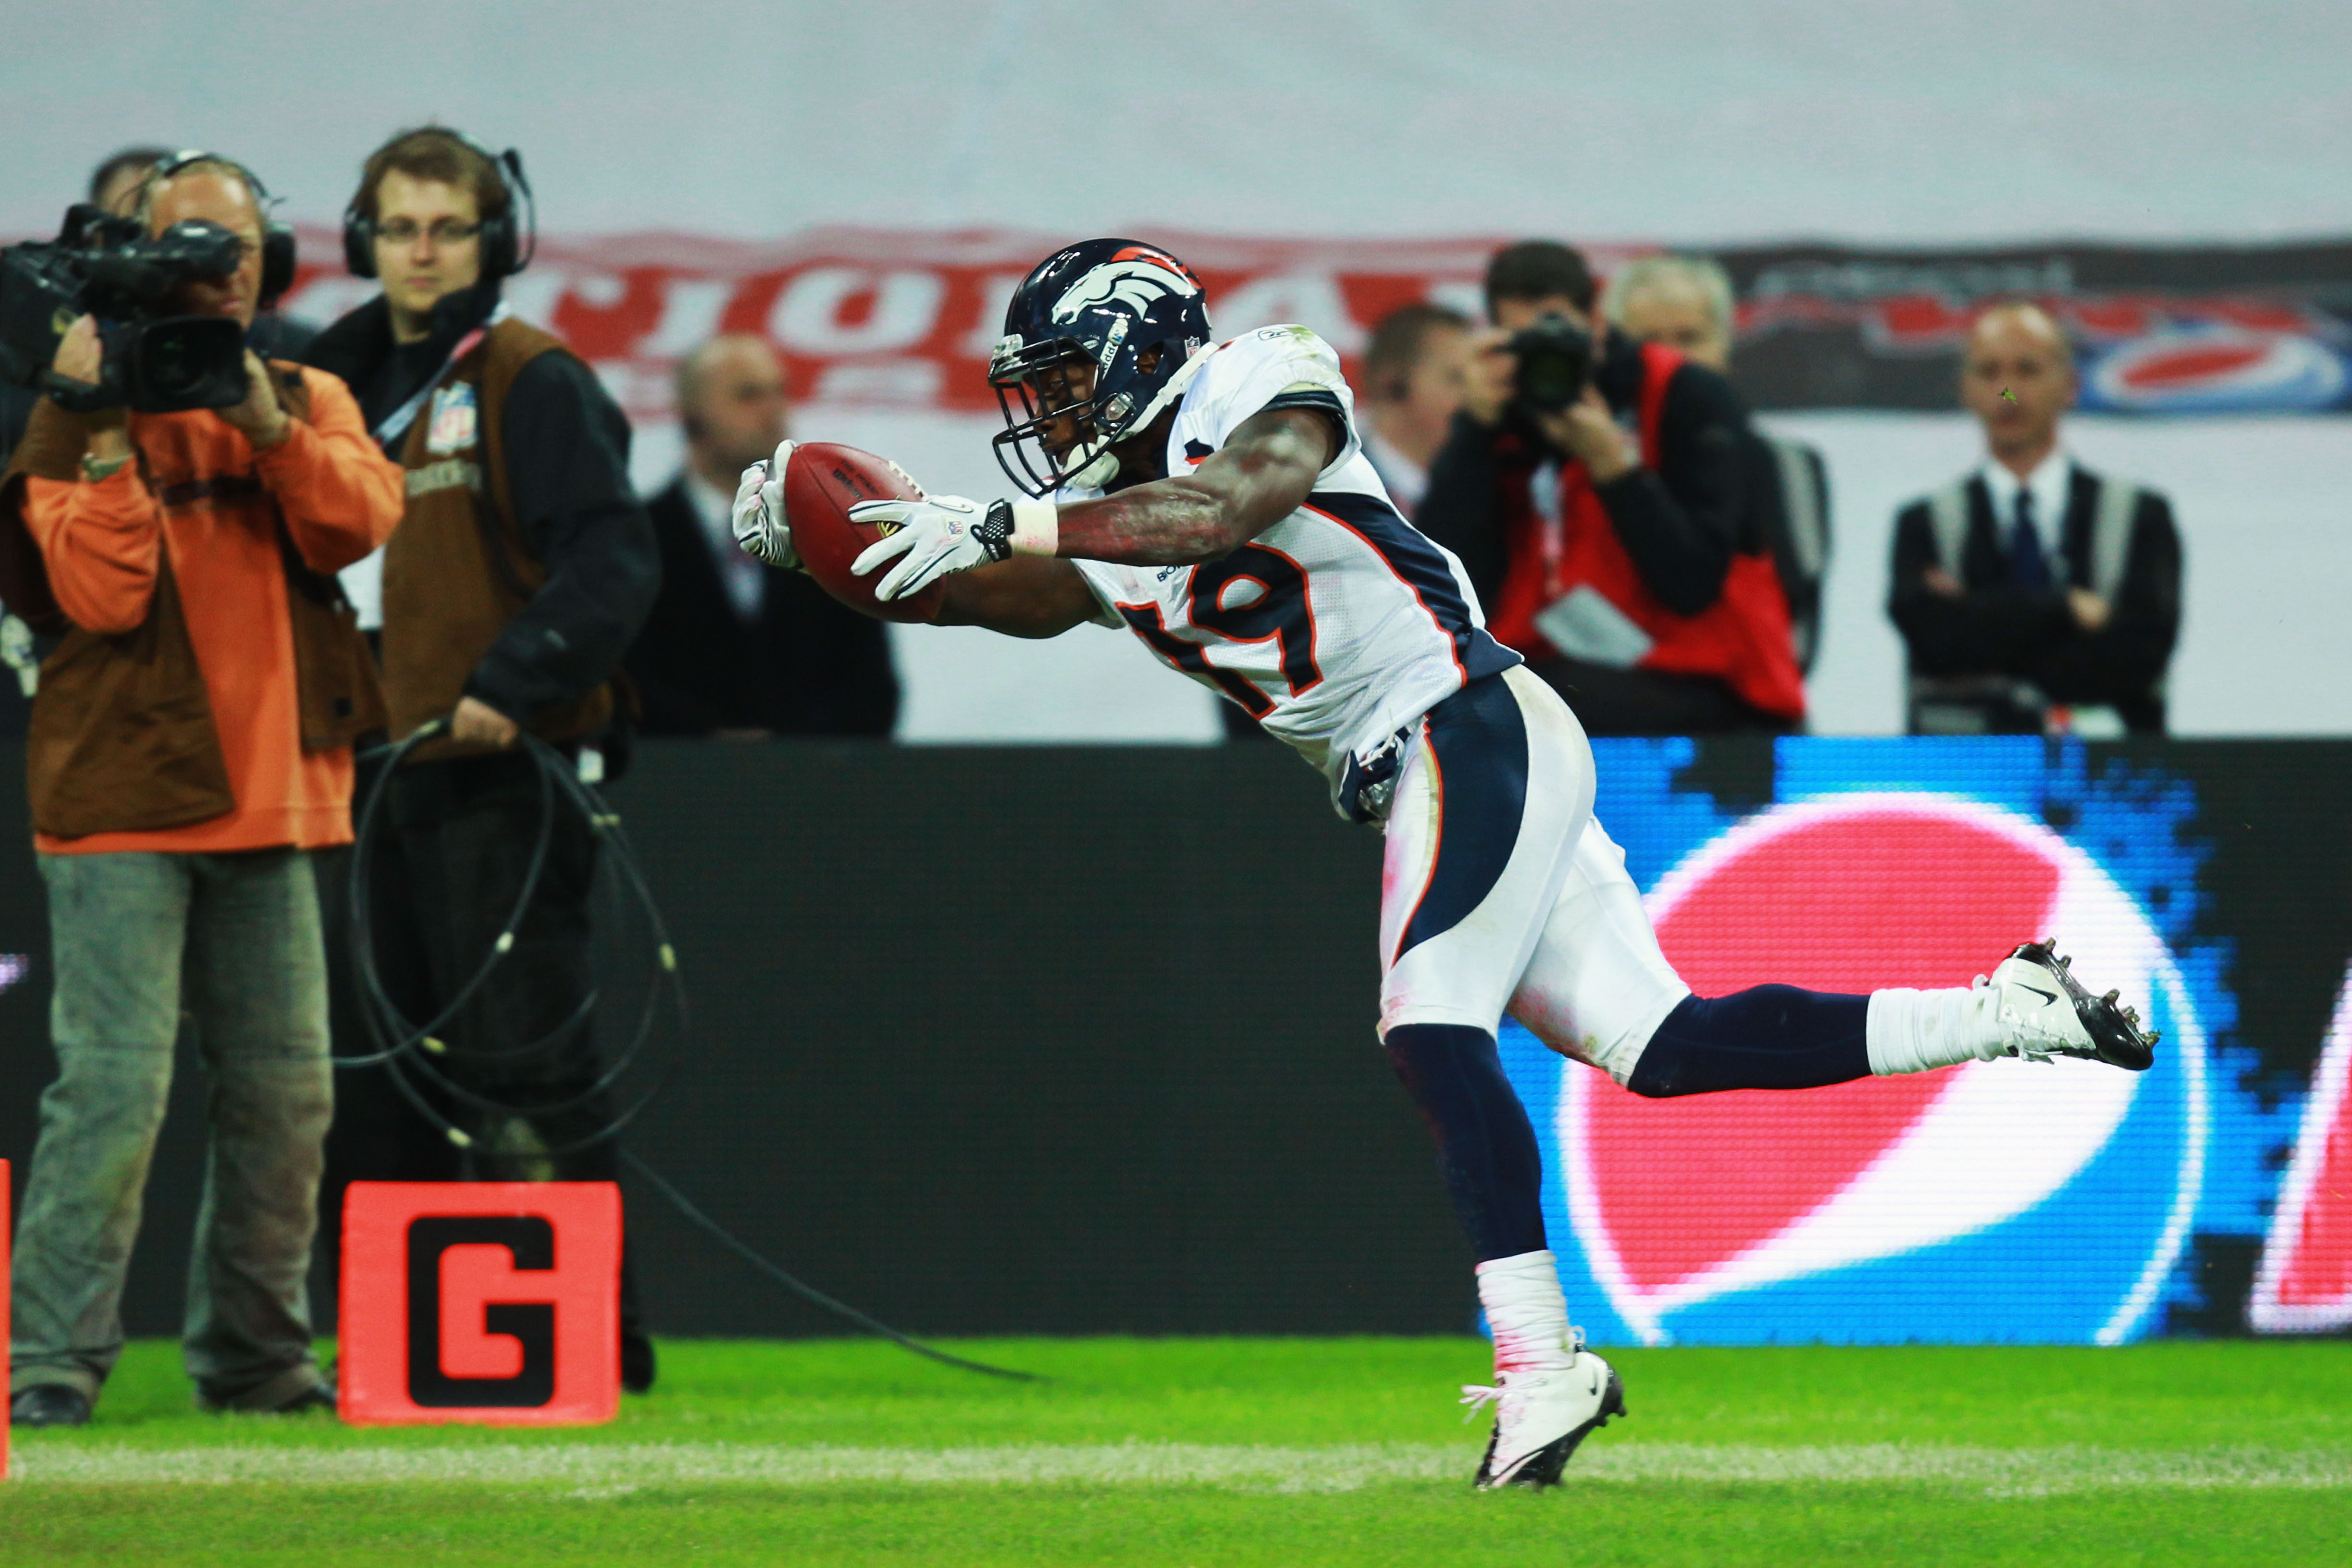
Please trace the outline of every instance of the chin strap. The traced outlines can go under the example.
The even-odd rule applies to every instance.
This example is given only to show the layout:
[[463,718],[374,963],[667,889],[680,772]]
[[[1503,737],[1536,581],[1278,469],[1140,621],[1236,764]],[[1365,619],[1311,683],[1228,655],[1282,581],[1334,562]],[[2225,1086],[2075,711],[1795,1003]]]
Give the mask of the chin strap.
[[1071,453],[1078,466],[1066,472],[1065,487],[1100,489],[1118,475],[1118,459],[1111,449],[1117,443],[1145,428],[1184,393],[1219,345],[1203,345],[1192,351],[1185,364],[1160,388],[1140,412],[1118,435],[1079,444]]

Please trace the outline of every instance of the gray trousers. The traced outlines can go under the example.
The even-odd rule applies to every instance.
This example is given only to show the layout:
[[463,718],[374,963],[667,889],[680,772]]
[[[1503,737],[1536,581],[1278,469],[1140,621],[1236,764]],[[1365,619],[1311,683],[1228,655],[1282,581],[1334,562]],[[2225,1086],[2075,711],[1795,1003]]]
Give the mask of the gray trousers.
[[323,947],[310,857],[288,848],[220,855],[128,852],[38,856],[48,893],[54,963],[52,1033],[59,1076],[46,1091],[16,1237],[10,1388],[63,1383],[95,1397],[123,1346],[120,1303],[151,1159],[170,1089],[175,1038],[185,1009],[207,1074],[208,1157],[187,1282],[184,1356],[201,1404],[216,1408],[271,1408],[317,1382],[305,1284],[326,1131],[332,1110]]

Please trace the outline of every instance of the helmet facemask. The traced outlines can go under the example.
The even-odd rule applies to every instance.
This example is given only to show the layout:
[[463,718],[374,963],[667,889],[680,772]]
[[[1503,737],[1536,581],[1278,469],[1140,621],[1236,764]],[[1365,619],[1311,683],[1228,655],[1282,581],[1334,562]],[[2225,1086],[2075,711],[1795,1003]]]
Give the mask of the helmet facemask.
[[[1061,385],[1071,384],[1067,367],[1093,362],[1084,344],[1072,338],[1055,338],[1032,345],[1010,335],[997,343],[988,373],[1007,427],[992,441],[1000,467],[1024,493],[1040,498],[1069,487],[1099,489],[1116,474],[1116,460],[1108,448],[1128,432],[1116,426],[1106,434],[1106,416],[1119,398],[1106,394],[1099,373],[1086,395],[1055,396],[1045,384],[1055,367],[1065,367]],[[1058,456],[1046,440],[1049,430],[1065,420],[1070,421],[1076,439]]]
[[[1007,426],[992,442],[1001,468],[1024,492],[1043,498],[1063,488],[1104,489],[1119,469],[1112,448],[1147,427],[1181,391],[1184,365],[1207,343],[1208,323],[1199,283],[1180,260],[1133,241],[1101,240],[1067,247],[1033,270],[1008,307],[1005,333],[992,353],[989,375]],[[1082,396],[1072,371],[1081,363],[1092,370],[1091,384]],[[1058,455],[1047,442],[1050,432],[1071,443]]]

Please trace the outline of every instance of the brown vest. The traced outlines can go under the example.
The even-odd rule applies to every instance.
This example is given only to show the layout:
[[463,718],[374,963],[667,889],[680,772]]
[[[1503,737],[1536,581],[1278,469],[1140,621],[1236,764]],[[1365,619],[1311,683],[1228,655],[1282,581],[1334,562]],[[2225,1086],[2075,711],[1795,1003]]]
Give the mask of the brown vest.
[[[393,735],[399,738],[456,708],[469,676],[508,624],[546,582],[546,572],[514,516],[502,437],[504,404],[516,375],[541,353],[568,351],[552,336],[511,317],[495,325],[444,374],[410,425],[398,458],[406,471],[407,502],[403,520],[385,550],[383,577],[383,676]],[[612,715],[610,686],[530,718],[529,731],[551,742],[577,739],[603,729]],[[436,742],[419,750],[419,758],[488,750]]]
[[[103,832],[162,830],[207,821],[235,808],[226,766],[173,573],[168,535],[159,551],[157,578],[145,621],[127,634],[98,634],[72,626],[55,600],[42,556],[22,516],[26,476],[75,481],[88,440],[86,426],[45,399],[38,403],[0,484],[0,598],[37,632],[63,637],[42,666],[28,731],[28,791],[34,827],[56,838],[75,838]],[[336,581],[303,564],[270,494],[256,479],[230,476],[204,483],[202,496],[162,498],[169,504],[266,505],[275,523],[285,569],[304,751],[336,750],[384,725],[384,708],[367,647]],[[309,395],[294,367],[273,363],[281,401],[292,418],[308,419]]]

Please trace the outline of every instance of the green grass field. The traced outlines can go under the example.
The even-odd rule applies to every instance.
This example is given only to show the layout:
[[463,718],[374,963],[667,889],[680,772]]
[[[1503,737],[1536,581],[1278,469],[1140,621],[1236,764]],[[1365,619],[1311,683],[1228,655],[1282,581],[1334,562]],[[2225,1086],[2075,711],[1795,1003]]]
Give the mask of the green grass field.
[[86,1430],[16,1434],[15,1481],[0,1493],[0,1563],[567,1564],[1635,1564],[2352,1563],[2352,1343],[2161,1343],[2120,1350],[1918,1348],[1620,1351],[1633,1415],[1590,1440],[1558,1492],[1479,1497],[1466,1489],[1484,1432],[1458,1422],[1454,1385],[1485,1377],[1485,1345],[1470,1340],[1005,1341],[957,1347],[1051,1374],[1050,1385],[1012,1385],[940,1369],[874,1342],[665,1343],[662,1386],[606,1427],[549,1432],[343,1428],[328,1420],[193,1415],[173,1345],[134,1345]]

